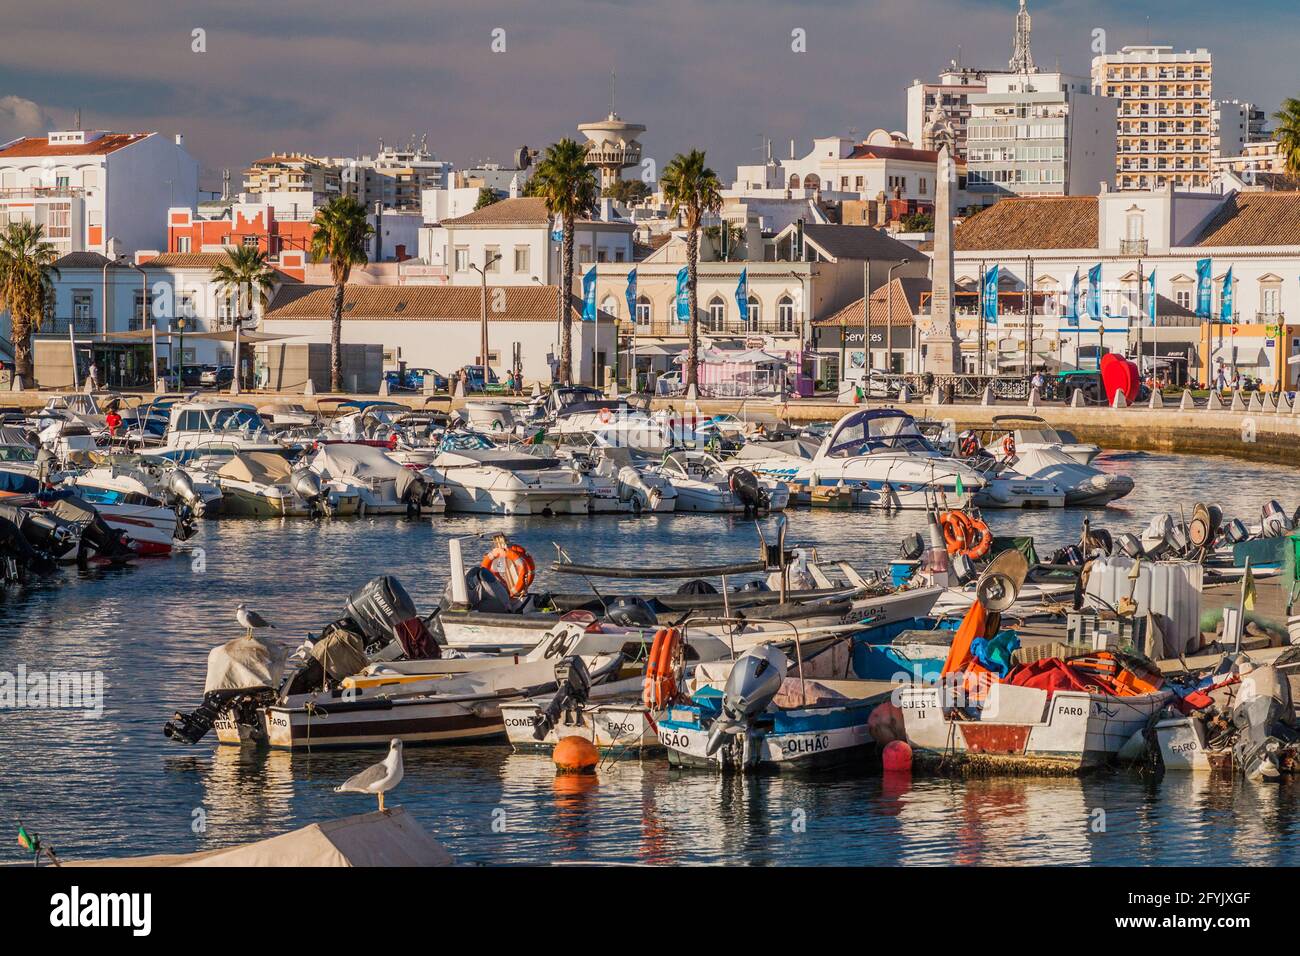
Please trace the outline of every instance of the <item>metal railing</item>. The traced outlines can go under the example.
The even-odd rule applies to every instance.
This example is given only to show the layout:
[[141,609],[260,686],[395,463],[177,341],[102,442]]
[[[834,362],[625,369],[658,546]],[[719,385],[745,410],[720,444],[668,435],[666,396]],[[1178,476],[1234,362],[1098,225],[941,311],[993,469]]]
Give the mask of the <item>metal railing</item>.
[[1148,239],[1121,239],[1120,244],[1120,252],[1124,255],[1138,255],[1145,256],[1148,252]]

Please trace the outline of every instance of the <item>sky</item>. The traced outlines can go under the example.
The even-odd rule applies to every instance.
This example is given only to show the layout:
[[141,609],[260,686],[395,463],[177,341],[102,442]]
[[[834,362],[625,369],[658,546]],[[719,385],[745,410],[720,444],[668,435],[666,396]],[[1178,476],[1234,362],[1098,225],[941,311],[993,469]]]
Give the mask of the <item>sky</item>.
[[[642,152],[661,167],[678,151],[701,147],[725,183],[733,180],[736,164],[760,161],[766,137],[777,157],[808,152],[814,135],[863,135],[875,128],[906,129],[905,90],[914,78],[931,79],[958,53],[964,65],[1004,68],[1011,53],[1016,0],[530,0],[347,0],[130,0],[126,3],[0,0],[0,141],[72,126],[78,108],[84,128],[181,133],[200,164],[201,187],[217,189],[225,166],[237,186],[248,163],[275,150],[350,157],[427,134],[431,150],[461,167],[491,159],[507,165],[519,145],[538,147],[576,133],[577,123],[603,118],[610,105],[610,70],[617,71],[615,106],[624,119],[646,125]],[[1087,74],[1095,43],[1109,50],[1150,40],[1183,49],[1209,48],[1214,55],[1216,98],[1250,100],[1273,112],[1287,95],[1300,97],[1300,2],[1259,0],[1240,5],[1211,0],[1030,0],[1033,56],[1040,67]]]

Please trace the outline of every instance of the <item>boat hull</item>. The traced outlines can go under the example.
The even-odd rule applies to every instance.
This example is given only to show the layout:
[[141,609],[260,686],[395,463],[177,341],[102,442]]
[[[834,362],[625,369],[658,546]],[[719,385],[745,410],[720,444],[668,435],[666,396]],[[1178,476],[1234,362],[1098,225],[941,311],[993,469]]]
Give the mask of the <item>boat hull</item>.
[[655,725],[643,706],[606,704],[586,708],[580,715],[568,714],[539,741],[533,734],[537,704],[527,701],[503,705],[501,710],[507,738],[515,752],[534,753],[550,753],[559,740],[571,736],[580,736],[592,742],[601,753],[623,756],[644,756],[661,753],[664,749],[657,734]]

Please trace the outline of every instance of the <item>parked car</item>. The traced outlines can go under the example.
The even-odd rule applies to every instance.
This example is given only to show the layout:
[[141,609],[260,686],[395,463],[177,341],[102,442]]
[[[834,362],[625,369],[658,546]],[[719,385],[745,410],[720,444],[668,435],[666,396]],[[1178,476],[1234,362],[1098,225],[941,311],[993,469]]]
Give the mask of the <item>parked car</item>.
[[460,370],[466,373],[466,388],[470,391],[485,391],[487,386],[495,386],[500,383],[495,372],[489,367],[487,371],[488,377],[486,387],[484,383],[483,370],[482,365],[466,365]]
[[448,379],[435,370],[426,368],[408,368],[403,370],[389,370],[384,374],[390,390],[424,391],[426,378],[432,377],[434,391],[448,391]]
[[200,379],[200,385],[204,387],[213,387],[220,388],[231,384],[234,376],[234,367],[230,364],[220,366],[205,366]]
[[198,364],[188,364],[172,369],[166,376],[168,387],[175,389],[199,387],[202,383],[203,372],[210,367]]
[[1100,371],[1087,369],[1077,369],[1058,372],[1050,381],[1053,396],[1066,402],[1071,401],[1075,388],[1080,389],[1085,403],[1107,405],[1106,394]]
[[680,394],[684,389],[682,371],[672,371],[660,375],[656,381],[655,388],[656,395],[663,396]]

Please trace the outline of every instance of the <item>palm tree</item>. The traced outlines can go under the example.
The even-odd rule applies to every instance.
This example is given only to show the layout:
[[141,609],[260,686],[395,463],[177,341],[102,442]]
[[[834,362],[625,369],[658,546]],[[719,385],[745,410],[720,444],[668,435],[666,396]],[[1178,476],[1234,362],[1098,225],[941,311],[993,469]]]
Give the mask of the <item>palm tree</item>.
[[[275,283],[274,272],[268,263],[265,255],[258,247],[242,246],[226,249],[227,260],[214,267],[214,278],[216,286],[232,303],[235,322],[240,323],[245,315],[245,307],[251,314],[255,306],[266,304]],[[234,361],[236,382],[240,375],[240,359],[237,340]],[[238,392],[237,386],[232,390]]]
[[534,195],[544,198],[549,216],[562,216],[562,288],[559,305],[561,312],[560,374],[563,384],[572,384],[572,318],[571,299],[574,270],[574,223],[577,218],[591,213],[599,200],[599,186],[594,168],[587,163],[586,148],[570,138],[565,138],[547,148],[545,156],[539,163],[529,183]]
[[60,276],[54,263],[58,257],[55,247],[44,240],[43,226],[20,220],[10,224],[0,235],[0,310],[9,310],[11,317],[11,333],[15,364],[14,375],[29,385],[33,380],[33,368],[31,335],[40,329],[47,310],[54,302],[54,280]]
[[689,346],[686,373],[686,387],[697,386],[698,357],[697,281],[699,228],[705,214],[720,212],[722,205],[721,184],[715,172],[705,165],[705,152],[694,149],[688,153],[675,156],[664,170],[660,185],[674,215],[682,215],[686,229],[689,312]]
[[331,339],[331,391],[342,392],[342,375],[340,346],[342,313],[346,284],[353,266],[367,263],[366,241],[375,230],[367,221],[365,208],[351,196],[338,196],[316,212],[310,253],[314,262],[329,259],[332,283],[335,289],[332,308]]
[[1289,97],[1284,100],[1281,109],[1272,116],[1279,123],[1273,137],[1279,142],[1279,150],[1285,164],[1286,173],[1294,177],[1300,177],[1300,98]]

